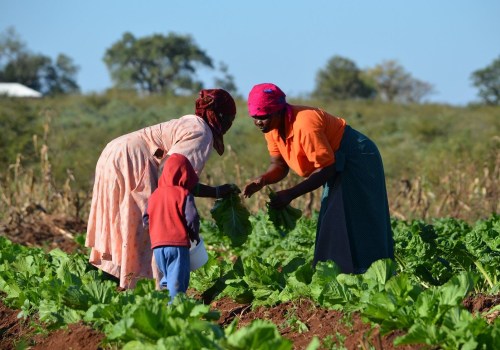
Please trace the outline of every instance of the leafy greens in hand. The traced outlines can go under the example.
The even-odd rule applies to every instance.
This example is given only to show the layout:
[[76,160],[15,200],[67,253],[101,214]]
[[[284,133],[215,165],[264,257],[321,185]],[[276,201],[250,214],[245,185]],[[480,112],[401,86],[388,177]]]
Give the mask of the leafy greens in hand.
[[[302,212],[300,209],[294,208],[289,204],[283,209],[279,209],[273,208],[270,204],[269,200],[266,204],[268,210],[268,214],[269,218],[273,225],[283,237],[287,233],[295,228],[297,220],[302,216]],[[268,188],[270,192],[269,195],[271,201],[275,196],[276,198],[276,194],[272,189]]]
[[242,204],[241,199],[238,193],[233,192],[228,196],[224,198],[220,198],[216,200],[210,212],[220,232],[229,237],[233,246],[238,247],[244,244],[252,230],[252,226],[250,220],[249,221],[250,214],[246,207]]

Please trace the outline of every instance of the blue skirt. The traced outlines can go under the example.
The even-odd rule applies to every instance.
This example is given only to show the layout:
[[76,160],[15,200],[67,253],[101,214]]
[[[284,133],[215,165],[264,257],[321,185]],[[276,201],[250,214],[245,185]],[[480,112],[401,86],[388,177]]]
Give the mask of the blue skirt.
[[343,273],[363,273],[374,261],[385,258],[394,258],[394,244],[392,234],[384,171],[381,156],[375,144],[367,137],[347,125],[339,149],[335,152],[336,162],[336,173],[327,182],[324,187],[317,227],[315,246],[314,262],[332,260],[339,265]]

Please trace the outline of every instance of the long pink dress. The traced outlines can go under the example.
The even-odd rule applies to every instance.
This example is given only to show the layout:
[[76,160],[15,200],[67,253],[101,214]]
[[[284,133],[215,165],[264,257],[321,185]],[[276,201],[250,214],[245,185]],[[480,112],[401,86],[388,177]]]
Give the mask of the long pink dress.
[[202,119],[194,115],[189,115],[152,126],[121,136],[108,143],[97,162],[93,194],[87,230],[86,247],[92,247],[89,260],[96,267],[118,278],[122,288],[134,288],[138,278],[153,278],[156,273],[148,231],[143,229],[142,220],[148,198],[157,187],[159,160],[153,156],[158,149],[164,150],[166,154],[181,153],[189,159],[196,173],[200,174],[212,150],[213,138],[210,128]]

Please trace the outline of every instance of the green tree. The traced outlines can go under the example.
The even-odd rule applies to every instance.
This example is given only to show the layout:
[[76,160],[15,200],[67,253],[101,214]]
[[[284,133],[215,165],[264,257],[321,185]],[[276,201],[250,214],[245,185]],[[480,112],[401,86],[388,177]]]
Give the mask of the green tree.
[[9,27],[0,36],[0,66],[4,66],[8,62],[16,59],[19,54],[26,51],[26,46],[16,31],[14,27]]
[[196,67],[198,65],[213,68],[212,60],[194,42],[189,35],[184,36],[171,33],[166,36],[158,34],[137,39],[130,33],[126,32],[119,41],[115,43],[106,51],[104,59],[116,87],[130,89],[135,89],[149,94],[166,92],[177,94],[185,91],[190,92],[197,92],[203,84],[195,79]]
[[43,82],[41,78],[41,74],[50,63],[50,58],[40,55],[35,55],[23,52],[16,55],[16,59],[8,61],[6,65],[0,68],[0,80],[4,82],[16,82],[27,86],[42,93]]
[[373,86],[377,92],[377,98],[383,101],[391,102],[414,103],[419,103],[426,96],[432,93],[433,89],[432,85],[414,78],[397,62],[393,60],[387,60],[364,72],[364,78],[367,83]]
[[485,104],[492,105],[500,105],[500,56],[493,61],[490,65],[482,69],[475,71],[471,74],[471,78],[473,82],[473,85],[479,89],[478,95],[482,100]]
[[72,93],[79,91],[79,87],[76,81],[76,75],[78,71],[78,67],[74,65],[71,58],[63,54],[59,54],[54,64],[51,58],[44,55],[31,53],[16,32],[14,28],[10,27],[0,37],[0,81],[20,83],[40,92],[45,95],[50,95]]
[[43,79],[46,91],[46,94],[54,95],[56,94],[75,93],[79,91],[79,87],[76,81],[75,77],[79,69],[75,66],[70,58],[63,54],[59,54],[54,64],[49,64],[44,67]]
[[353,61],[339,56],[333,56],[328,62],[325,68],[318,71],[316,78],[316,86],[312,96],[321,99],[335,99],[342,100],[358,98],[369,98],[373,96],[374,90],[361,79],[361,72]]
[[221,88],[229,92],[233,97],[237,97],[239,96],[236,84],[235,85],[234,77],[233,75],[229,73],[228,67],[225,63],[221,62],[219,64],[219,71],[223,74],[223,78],[215,78],[214,80],[214,84],[217,88]]

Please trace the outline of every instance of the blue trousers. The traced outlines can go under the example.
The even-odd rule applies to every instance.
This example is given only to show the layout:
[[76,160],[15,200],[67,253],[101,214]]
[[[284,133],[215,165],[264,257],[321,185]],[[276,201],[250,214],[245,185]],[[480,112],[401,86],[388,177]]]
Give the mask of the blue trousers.
[[190,271],[189,248],[185,247],[167,246],[163,246],[159,247],[155,247],[153,251],[156,263],[162,274],[163,275],[160,281],[160,289],[168,289],[171,300],[180,292],[185,293],[187,290],[189,283],[190,275]]

